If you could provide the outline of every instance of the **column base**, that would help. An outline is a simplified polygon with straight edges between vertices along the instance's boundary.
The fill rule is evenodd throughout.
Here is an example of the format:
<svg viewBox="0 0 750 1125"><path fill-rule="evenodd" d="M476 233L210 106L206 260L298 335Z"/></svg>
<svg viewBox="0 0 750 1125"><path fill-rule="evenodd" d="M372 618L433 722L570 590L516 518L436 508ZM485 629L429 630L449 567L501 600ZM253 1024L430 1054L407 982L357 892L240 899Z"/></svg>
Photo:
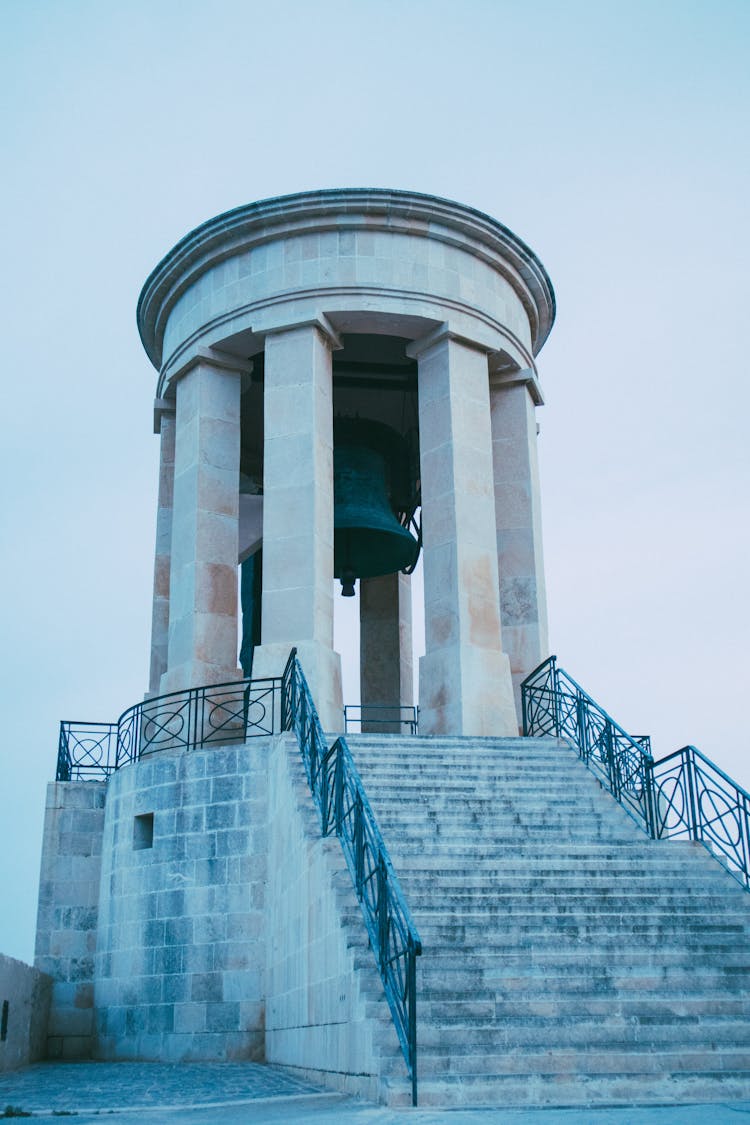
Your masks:
<svg viewBox="0 0 750 1125"><path fill-rule="evenodd" d="M509 658L506 653L456 645L427 654L420 659L420 695L419 734L504 737L516 737L519 732Z"/></svg>
<svg viewBox="0 0 750 1125"><path fill-rule="evenodd" d="M341 659L339 653L315 641L297 642L297 654L310 689L324 731L336 734L342 733L344 728L341 668ZM253 662L253 679L282 675L292 647L290 642L272 642L255 648Z"/></svg>
<svg viewBox="0 0 750 1125"><path fill-rule="evenodd" d="M231 667L223 667L198 661L191 661L169 670L161 676L158 692L153 694L163 695L174 692L187 690L203 686L242 680L242 671L237 668L236 664Z"/></svg>

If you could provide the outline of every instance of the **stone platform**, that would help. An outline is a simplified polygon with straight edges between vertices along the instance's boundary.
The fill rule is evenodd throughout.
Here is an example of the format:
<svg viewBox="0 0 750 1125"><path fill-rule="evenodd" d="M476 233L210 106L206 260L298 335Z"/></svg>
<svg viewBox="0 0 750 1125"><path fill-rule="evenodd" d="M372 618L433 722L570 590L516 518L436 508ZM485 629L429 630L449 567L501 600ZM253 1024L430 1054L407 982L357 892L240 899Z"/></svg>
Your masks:
<svg viewBox="0 0 750 1125"><path fill-rule="evenodd" d="M670 1107L633 1106L617 1108L575 1109L481 1110L389 1109L325 1091L279 1068L250 1063L184 1063L41 1063L0 1077L0 1118L8 1105L34 1118L50 1119L74 1115L77 1125L94 1125L103 1118L111 1125L124 1125L137 1119L139 1125L211 1125L220 1121L222 1125L270 1125L283 1122L316 1125L404 1125L408 1120L423 1125L706 1125L729 1125L750 1116L750 1102Z"/></svg>

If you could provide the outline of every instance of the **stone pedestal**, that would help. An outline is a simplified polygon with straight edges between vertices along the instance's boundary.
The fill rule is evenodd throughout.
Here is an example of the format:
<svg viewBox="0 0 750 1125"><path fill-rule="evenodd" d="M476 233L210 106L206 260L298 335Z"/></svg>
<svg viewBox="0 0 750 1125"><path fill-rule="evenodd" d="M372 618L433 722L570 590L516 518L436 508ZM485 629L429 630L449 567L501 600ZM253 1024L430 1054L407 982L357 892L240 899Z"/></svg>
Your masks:
<svg viewBox="0 0 750 1125"><path fill-rule="evenodd" d="M518 732L508 657L502 650L501 639L490 424L488 360L485 352L443 331L409 347L419 362L419 408L424 556L426 652L420 663L420 733L470 735L514 735Z"/></svg>

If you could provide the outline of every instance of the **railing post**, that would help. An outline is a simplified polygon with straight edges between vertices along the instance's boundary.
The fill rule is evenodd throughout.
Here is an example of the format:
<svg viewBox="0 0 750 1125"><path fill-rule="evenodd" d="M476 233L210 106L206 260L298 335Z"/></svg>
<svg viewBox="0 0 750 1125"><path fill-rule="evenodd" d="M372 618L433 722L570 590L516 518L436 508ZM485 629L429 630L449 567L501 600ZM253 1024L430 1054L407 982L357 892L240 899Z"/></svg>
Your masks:
<svg viewBox="0 0 750 1125"><path fill-rule="evenodd" d="M644 779L645 801L645 813L646 825L650 836L654 839L659 839L658 812L656 805L656 799L654 775L654 762L644 755L642 759Z"/></svg>
<svg viewBox="0 0 750 1125"><path fill-rule="evenodd" d="M556 659L554 656L550 658L550 676L552 684L552 688L554 704L554 718L555 734L557 738L561 737L560 704L560 698L559 675L557 667Z"/></svg>
<svg viewBox="0 0 750 1125"><path fill-rule="evenodd" d="M738 802L738 808L741 814L740 825L740 829L742 844L742 864L743 884L747 890L750 886L750 878L749 863L750 857L748 853L750 842L748 839L748 829L750 826L748 800L744 794L740 794Z"/></svg>
<svg viewBox="0 0 750 1125"><path fill-rule="evenodd" d="M336 755L334 767L334 807L335 827L336 835L340 837L342 833L343 805L344 787L343 750L340 741L336 742Z"/></svg>
<svg viewBox="0 0 750 1125"><path fill-rule="evenodd" d="M620 780L618 766L615 759L613 731L611 721L608 717L605 723L605 730L604 734L607 758L607 764L612 792L616 799L620 799Z"/></svg>
<svg viewBox="0 0 750 1125"><path fill-rule="evenodd" d="M68 742L67 732L65 730L64 722L61 721L58 748L58 759L56 775L56 781L71 781L72 765Z"/></svg>
<svg viewBox="0 0 750 1125"><path fill-rule="evenodd" d="M137 709L132 717L132 737L133 743L131 755L131 761L136 761L140 760L141 751L143 739L143 716L142 705L138 705ZM119 720L118 722L118 740L119 738Z"/></svg>
<svg viewBox="0 0 750 1125"><path fill-rule="evenodd" d="M330 829L332 799L331 788L329 785L329 757L323 746L323 752L319 757L320 765L319 770L321 794L320 795L320 802L322 825L322 832L323 836L328 836Z"/></svg>
<svg viewBox="0 0 750 1125"><path fill-rule="evenodd" d="M413 940L410 935L407 945L407 1013L408 1023L407 1027L409 1062L412 1090L412 1104L415 1108L418 1103L417 1074L417 999L416 976L416 951Z"/></svg>
<svg viewBox="0 0 750 1125"><path fill-rule="evenodd" d="M355 887L358 898L361 899L363 895L364 863L364 829L362 803L359 792L356 793L354 805L354 822L353 833L355 876Z"/></svg>
<svg viewBox="0 0 750 1125"><path fill-rule="evenodd" d="M697 792L694 756L689 745L683 749L683 767L686 771L690 814L690 823L689 828L692 839L700 841L703 837L699 811L700 807Z"/></svg>
<svg viewBox="0 0 750 1125"><path fill-rule="evenodd" d="M388 957L389 926L388 921L387 896L388 892L387 883L387 873L382 855L378 855L377 869L377 895L378 929L379 960L381 972L385 974Z"/></svg>
<svg viewBox="0 0 750 1125"><path fill-rule="evenodd" d="M585 702L580 692L576 690L576 723L578 744L580 757L587 763L589 756L588 731L586 717L587 719L587 710Z"/></svg>

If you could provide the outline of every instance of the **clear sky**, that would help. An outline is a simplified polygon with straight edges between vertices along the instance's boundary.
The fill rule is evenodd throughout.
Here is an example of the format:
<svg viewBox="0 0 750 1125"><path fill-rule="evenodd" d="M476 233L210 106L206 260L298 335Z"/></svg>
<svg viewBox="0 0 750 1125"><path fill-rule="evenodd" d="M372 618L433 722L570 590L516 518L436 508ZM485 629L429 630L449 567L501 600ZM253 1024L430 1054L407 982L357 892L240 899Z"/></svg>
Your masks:
<svg viewBox="0 0 750 1125"><path fill-rule="evenodd" d="M256 2L252 0L4 0L0 6L2 297L2 709L0 793L0 952L31 960L45 785L53 775L59 719L112 719L143 695L147 680L158 444L150 429L155 377L136 335L135 306L142 283L159 258L192 227L224 210L267 196L330 186L392 186L446 196L491 213L531 245L552 276L558 298L558 321L538 361L548 404L539 411L545 547L552 646L564 665L628 730L653 734L657 756L693 741L750 788L747 723L749 594L747 281L749 173L750 3L746 0L462 0L339 0Z"/></svg>

